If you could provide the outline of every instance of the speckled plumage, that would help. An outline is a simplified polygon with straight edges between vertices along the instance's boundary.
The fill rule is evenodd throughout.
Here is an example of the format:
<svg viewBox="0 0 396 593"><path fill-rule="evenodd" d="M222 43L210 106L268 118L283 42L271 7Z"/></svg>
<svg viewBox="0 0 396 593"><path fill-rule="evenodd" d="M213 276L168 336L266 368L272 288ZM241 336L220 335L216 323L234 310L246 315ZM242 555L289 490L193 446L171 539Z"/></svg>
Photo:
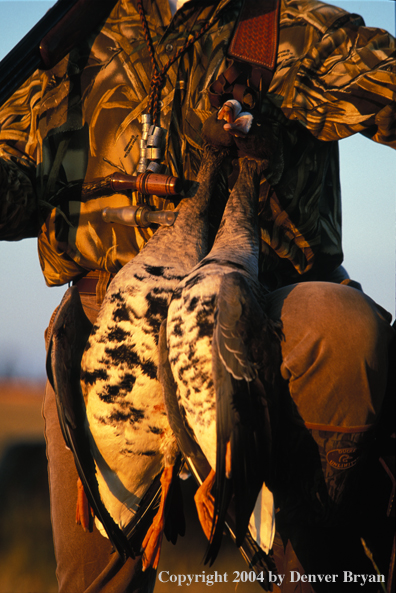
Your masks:
<svg viewBox="0 0 396 593"><path fill-rule="evenodd" d="M110 285L82 359L81 385L86 405L87 422L95 460L100 493L106 507L113 518L123 529L127 526L138 507L140 500L156 475L167 465L173 462L178 449L166 416L161 388L157 378L158 357L157 352L159 326L166 317L168 304L174 289L191 269L207 252L207 208L218 171L226 154L206 147L198 176L198 188L194 196L183 199L179 206L177 219L173 227L161 227L138 255L121 269Z"/></svg>
<svg viewBox="0 0 396 593"><path fill-rule="evenodd" d="M207 559L213 559L219 547L225 514L231 495L235 494L237 533L237 546L242 541L250 519L250 529L255 538L266 552L271 548L274 532L273 496L265 486L261 487L268 474L268 450L270 441L267 402L263 382L271 351L276 355L279 343L277 329L265 316L262 299L263 291L258 282L259 241L257 219L258 184L260 171L266 166L250 159L242 159L239 177L230 197L212 250L181 283L174 293L169 308L167 323L167 336L170 364L177 387L179 404L194 435L212 468L216 470L216 494L215 513L217 525ZM232 459L232 490L225 493L231 482L225 478L225 457L227 441L231 441Z"/></svg>

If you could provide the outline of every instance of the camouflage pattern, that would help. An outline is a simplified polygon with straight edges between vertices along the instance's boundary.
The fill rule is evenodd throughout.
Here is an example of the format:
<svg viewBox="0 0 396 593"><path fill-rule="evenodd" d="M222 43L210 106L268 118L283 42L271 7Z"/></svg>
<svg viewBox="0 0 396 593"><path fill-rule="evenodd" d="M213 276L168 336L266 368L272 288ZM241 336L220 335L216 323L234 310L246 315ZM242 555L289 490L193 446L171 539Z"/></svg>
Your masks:
<svg viewBox="0 0 396 593"><path fill-rule="evenodd" d="M147 107L152 75L152 68L135 0L119 0L103 27L89 36L50 72L36 72L8 101L0 111L0 179L10 179L11 187L1 189L0 238L10 240L37 235L41 266L48 285L62 285L89 270L97 269L115 273L138 253L154 231L107 224L101 220L101 209L137 203L137 195L118 194L81 198L81 183L95 181L118 170L134 175L138 163L141 116ZM281 127L288 147L287 154L275 155L285 161L284 175L276 185L264 180L261 189L260 205L261 245L261 270L281 284L305 276L313 278L334 269L342 262L340 197L337 140L360 131L376 141L396 147L394 131L396 70L394 38L382 30L366 28L359 17L313 0L282 0L279 49L276 71L268 93L259 97L259 110ZM196 177L202 153L201 124L213 110L206 90L227 66L226 53L228 42L242 4L241 0L198 0L185 4L172 20L167 0L147 0L143 2L159 67L209 19L214 25L169 68L161 94L160 125L167 129L165 171L182 178L186 185ZM226 197L226 175L225 170L213 212L213 225L218 220ZM153 196L149 202L156 208L174 208L174 202ZM13 174L18 176L18 184L12 182Z"/></svg>
<svg viewBox="0 0 396 593"><path fill-rule="evenodd" d="M322 427L310 428L310 433L314 439L318 446L323 475L325 480L329 497L335 505L339 504L343 497L345 486L349 484L350 475L354 473L354 468L359 463L359 467L367 456L367 452L373 443L373 428L368 426L343 429L339 427Z"/></svg>

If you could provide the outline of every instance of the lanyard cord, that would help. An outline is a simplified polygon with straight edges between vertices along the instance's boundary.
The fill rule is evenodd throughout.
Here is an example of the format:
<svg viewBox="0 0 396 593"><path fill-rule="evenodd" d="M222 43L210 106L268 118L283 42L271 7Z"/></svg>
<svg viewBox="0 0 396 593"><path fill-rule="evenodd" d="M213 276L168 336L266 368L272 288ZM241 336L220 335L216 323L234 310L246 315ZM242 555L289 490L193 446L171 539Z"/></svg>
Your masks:
<svg viewBox="0 0 396 593"><path fill-rule="evenodd" d="M159 112L159 106L160 90L163 83L164 77L170 66L212 26L213 22L208 21L202 26L200 30L195 32L174 55L170 57L166 64L160 69L158 67L155 59L154 50L147 22L142 5L142 0L137 0L137 6L144 32L146 42L153 68L153 77L151 85L148 108L148 113L152 115L152 120L155 125Z"/></svg>

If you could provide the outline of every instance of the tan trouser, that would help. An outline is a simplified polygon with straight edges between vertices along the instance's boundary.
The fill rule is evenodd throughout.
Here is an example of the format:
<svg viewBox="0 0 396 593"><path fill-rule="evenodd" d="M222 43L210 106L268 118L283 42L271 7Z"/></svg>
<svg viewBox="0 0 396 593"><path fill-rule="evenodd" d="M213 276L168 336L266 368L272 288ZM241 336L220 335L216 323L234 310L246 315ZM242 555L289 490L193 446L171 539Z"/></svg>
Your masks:
<svg viewBox="0 0 396 593"><path fill-rule="evenodd" d="M385 395L388 361L388 347L394 332L389 324L389 317L369 298L358 290L344 285L322 282L310 282L287 287L270 294L268 298L268 312L271 317L282 320L285 339L282 343L282 357L281 374L286 379L295 406L294 417L296 424L292 435L282 435L291 440L282 451L288 463L283 469L288 475L284 483L290 492L281 498L282 507L279 511L277 524L284 540L278 534L274 547L278 571L286 576L281 589L282 593L309 593L313 591L338 591L339 584L310 584L290 581L291 574L303 573L302 564L307 573L340 573L339 583L344 569L359 574L374 574L374 568L365 555L354 526L365 517L354 517L354 502L360 493L351 491L355 483L364 488L365 482L361 480L373 436L373 430ZM361 591L361 582L354 584L348 583L348 591ZM365 590L379 590L379 585L365 584Z"/></svg>
<svg viewBox="0 0 396 593"><path fill-rule="evenodd" d="M388 319L370 298L360 291L345 285L326 282L307 282L279 289L268 296L268 313L270 317L282 320L285 339L282 343L282 359L281 372L283 377L288 380L290 393L304 422L312 424L322 424L343 427L365 426L373 423L381 407L386 385L388 348L393 332Z"/></svg>

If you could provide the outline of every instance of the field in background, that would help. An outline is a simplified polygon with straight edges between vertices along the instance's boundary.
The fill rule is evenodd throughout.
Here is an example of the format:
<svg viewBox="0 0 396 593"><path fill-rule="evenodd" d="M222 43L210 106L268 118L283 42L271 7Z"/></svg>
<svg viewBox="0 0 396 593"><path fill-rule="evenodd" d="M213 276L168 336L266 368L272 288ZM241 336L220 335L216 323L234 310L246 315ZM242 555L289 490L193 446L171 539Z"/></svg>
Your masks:
<svg viewBox="0 0 396 593"><path fill-rule="evenodd" d="M43 420L41 416L41 406L44 389L44 383L32 383L15 380L10 381L0 380L0 593L56 593L55 562L52 543L45 448L43 433Z"/></svg>
<svg viewBox="0 0 396 593"><path fill-rule="evenodd" d="M41 407L45 384L19 381L8 381L0 379L0 593L56 593L55 566L52 543L49 506L43 420L41 416ZM212 567L204 566L202 560L205 552L206 542L197 519L193 501L194 488L191 479L182 484L187 527L186 537L179 539L175 547L166 541L163 547L158 574L166 570L170 575L187 574L221 574L228 573L228 583L217 582L211 589L214 593L258 593L262 590L257 583L233 583L233 572L248 570L238 551L226 540L218 558ZM175 593L182 590L197 593L208 591L208 585L204 584L200 575L200 583L180 587L173 583L161 583L158 579L154 593Z"/></svg>

